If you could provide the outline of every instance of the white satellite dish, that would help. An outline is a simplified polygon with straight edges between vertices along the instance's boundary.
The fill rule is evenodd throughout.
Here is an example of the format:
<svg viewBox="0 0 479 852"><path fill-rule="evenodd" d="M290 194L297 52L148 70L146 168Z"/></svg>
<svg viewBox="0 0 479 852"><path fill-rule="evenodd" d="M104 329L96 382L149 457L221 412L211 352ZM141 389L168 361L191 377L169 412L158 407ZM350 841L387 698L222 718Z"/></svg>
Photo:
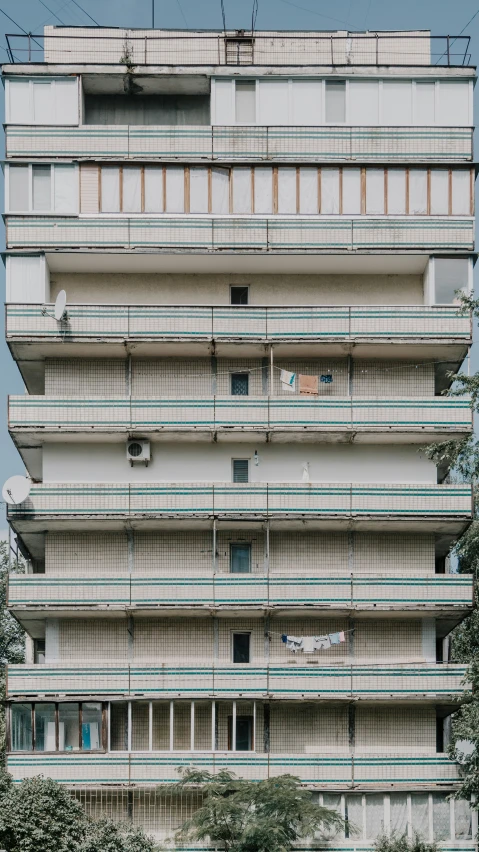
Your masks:
<svg viewBox="0 0 479 852"><path fill-rule="evenodd" d="M24 502L29 495L31 487L31 480L26 477L20 475L16 475L9 478L5 483L2 490L2 495L3 499L8 505L15 505Z"/></svg>
<svg viewBox="0 0 479 852"><path fill-rule="evenodd" d="M54 317L56 321L61 321L65 314L66 302L66 294L65 290L61 290L58 294L55 302L54 311Z"/></svg>

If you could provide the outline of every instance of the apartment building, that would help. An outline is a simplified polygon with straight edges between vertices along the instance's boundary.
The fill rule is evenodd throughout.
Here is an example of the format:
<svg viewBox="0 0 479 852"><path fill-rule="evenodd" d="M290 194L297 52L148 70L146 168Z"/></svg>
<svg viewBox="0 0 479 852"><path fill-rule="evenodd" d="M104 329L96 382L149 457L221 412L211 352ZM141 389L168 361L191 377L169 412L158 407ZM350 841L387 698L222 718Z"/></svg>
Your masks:
<svg viewBox="0 0 479 852"><path fill-rule="evenodd" d="M378 833L418 833L453 850L472 850L476 829L468 802L450 800L461 771L446 755L450 720L460 698L464 668L449 662L448 636L472 607L471 582L451 571L448 552L471 520L471 490L428 461L423 448L434 440L459 439L472 431L469 401L445 396L451 371L461 367L471 342L471 318L457 312L457 290L471 291L474 246L472 92L475 76L459 40L438 42L427 33L180 32L46 27L44 37L17 41L3 72L6 90L6 335L27 391L9 399L9 430L33 483L28 500L9 508L9 520L29 563L29 573L9 579L9 607L28 632L28 662L8 668L8 768L16 780L43 773L67 785L91 814L132 820L161 839L169 837L198 803L196 795L173 800L161 792L182 767L224 769L255 780L290 772L348 819L346 831L331 839L337 849L369 849ZM53 303L64 290L67 309L56 320Z"/></svg>

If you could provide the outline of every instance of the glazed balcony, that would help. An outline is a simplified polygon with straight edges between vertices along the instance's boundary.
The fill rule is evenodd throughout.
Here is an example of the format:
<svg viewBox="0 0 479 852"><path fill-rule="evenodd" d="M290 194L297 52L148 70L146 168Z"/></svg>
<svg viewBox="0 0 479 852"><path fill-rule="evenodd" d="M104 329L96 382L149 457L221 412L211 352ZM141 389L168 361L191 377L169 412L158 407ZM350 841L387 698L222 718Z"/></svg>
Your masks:
<svg viewBox="0 0 479 852"><path fill-rule="evenodd" d="M10 698L42 696L121 698L130 696L168 699L194 697L258 699L264 698L290 700L339 701L363 700L378 703L427 701L450 704L458 701L462 692L466 667L462 665L425 663L348 665L322 664L318 660L306 665L293 656L289 664L257 666L253 664L219 665L199 665L195 658L189 664L183 659L156 664L98 664L94 666L51 664L39 665L8 665L7 693Z"/></svg>
<svg viewBox="0 0 479 852"><path fill-rule="evenodd" d="M285 162L304 163L361 161L368 162L466 162L472 160L472 127L417 127L293 126L178 126L88 125L76 127L49 126L6 126L6 158L67 158L103 161L116 160L211 162Z"/></svg>
<svg viewBox="0 0 479 852"><path fill-rule="evenodd" d="M165 214L154 216L142 214L136 216L107 214L91 216L85 214L81 216L7 216L6 243L8 249L69 250L73 248L93 250L105 249L170 251L178 249L211 254L224 251L263 253L306 252L322 253L358 251L379 252L393 250L397 252L469 252L474 250L474 220L472 216L382 216L275 216L268 218L257 216L198 216L187 214L176 216Z"/></svg>
<svg viewBox="0 0 479 852"><path fill-rule="evenodd" d="M318 438L352 442L375 442L381 433L381 439L393 442L427 442L465 436L472 431L472 412L469 399L440 397L420 398L349 397L227 396L151 398L125 397L57 397L24 395L9 397L8 422L13 439L23 447L61 436L98 437L99 434L117 435L120 441L135 432L156 439L170 439L179 432L190 435L193 440L208 437L212 440L244 439L283 440L288 435L317 433Z"/></svg>
<svg viewBox="0 0 479 852"><path fill-rule="evenodd" d="M137 611L198 611L216 609L229 609L242 611L271 609L282 611L323 613L341 612L377 612L384 617L384 612L446 615L453 618L472 608L472 586L470 577L463 575L413 575L347 574L325 577L313 576L306 572L273 572L266 574L249 574L245 576L220 573L163 574L156 576L136 574L111 577L94 576L86 578L49 575L10 575L8 590L8 605L21 620L23 613L40 610L52 617L53 612L75 614L76 609L133 609Z"/></svg>
<svg viewBox="0 0 479 852"><path fill-rule="evenodd" d="M162 525L181 520L183 524L210 527L214 518L227 521L237 520L270 521L271 527L304 524L321 527L352 526L359 529L389 528L414 529L419 523L421 532L437 531L459 534L472 520L472 493L469 484L425 484L269 483L161 483L47 483L33 484L28 499L23 503L8 507L8 520L19 533L44 530L47 522L49 529L83 529L87 521L90 527L121 529L125 521L134 520L136 527Z"/></svg>
<svg viewBox="0 0 479 852"><path fill-rule="evenodd" d="M43 774L67 785L86 784L90 786L124 784L152 786L179 780L178 768L196 766L214 773L224 769L231 769L240 777L260 780L288 773L299 776L304 784L329 789L352 787L362 789L400 788L407 789L453 786L460 781L459 768L444 754L419 755L412 751L408 753L359 755L317 754L304 755L240 752L232 753L176 752L97 754L8 754L7 769L16 780Z"/></svg>

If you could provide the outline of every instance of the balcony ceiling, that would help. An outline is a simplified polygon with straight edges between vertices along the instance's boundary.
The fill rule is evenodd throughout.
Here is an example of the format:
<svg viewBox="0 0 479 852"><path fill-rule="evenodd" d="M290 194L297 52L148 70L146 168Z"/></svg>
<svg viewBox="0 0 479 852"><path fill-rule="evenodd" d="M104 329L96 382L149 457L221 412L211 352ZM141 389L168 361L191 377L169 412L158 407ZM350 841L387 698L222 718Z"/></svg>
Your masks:
<svg viewBox="0 0 479 852"><path fill-rule="evenodd" d="M192 75L167 74L163 75L150 76L135 74L135 84L141 87L143 95L168 94L210 94L210 78L204 74ZM86 74L81 76L85 94L125 94L124 88L123 75L115 74Z"/></svg>

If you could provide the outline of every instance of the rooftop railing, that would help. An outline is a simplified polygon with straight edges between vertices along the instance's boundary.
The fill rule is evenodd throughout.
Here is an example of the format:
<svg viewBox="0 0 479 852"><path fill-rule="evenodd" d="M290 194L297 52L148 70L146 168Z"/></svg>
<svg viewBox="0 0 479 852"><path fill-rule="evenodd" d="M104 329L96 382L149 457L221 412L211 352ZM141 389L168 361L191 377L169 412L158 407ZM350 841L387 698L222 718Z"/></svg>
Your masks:
<svg viewBox="0 0 479 852"><path fill-rule="evenodd" d="M391 65L410 66L425 65L464 66L470 64L470 36L431 36L428 31L405 33L371 32L357 33L340 32L328 33L295 32L201 31L119 30L114 36L111 29L65 28L59 29L46 27L44 35L28 34L5 34L8 56L11 63L68 63L123 64L128 72L138 66L156 65L207 66L310 66Z"/></svg>

